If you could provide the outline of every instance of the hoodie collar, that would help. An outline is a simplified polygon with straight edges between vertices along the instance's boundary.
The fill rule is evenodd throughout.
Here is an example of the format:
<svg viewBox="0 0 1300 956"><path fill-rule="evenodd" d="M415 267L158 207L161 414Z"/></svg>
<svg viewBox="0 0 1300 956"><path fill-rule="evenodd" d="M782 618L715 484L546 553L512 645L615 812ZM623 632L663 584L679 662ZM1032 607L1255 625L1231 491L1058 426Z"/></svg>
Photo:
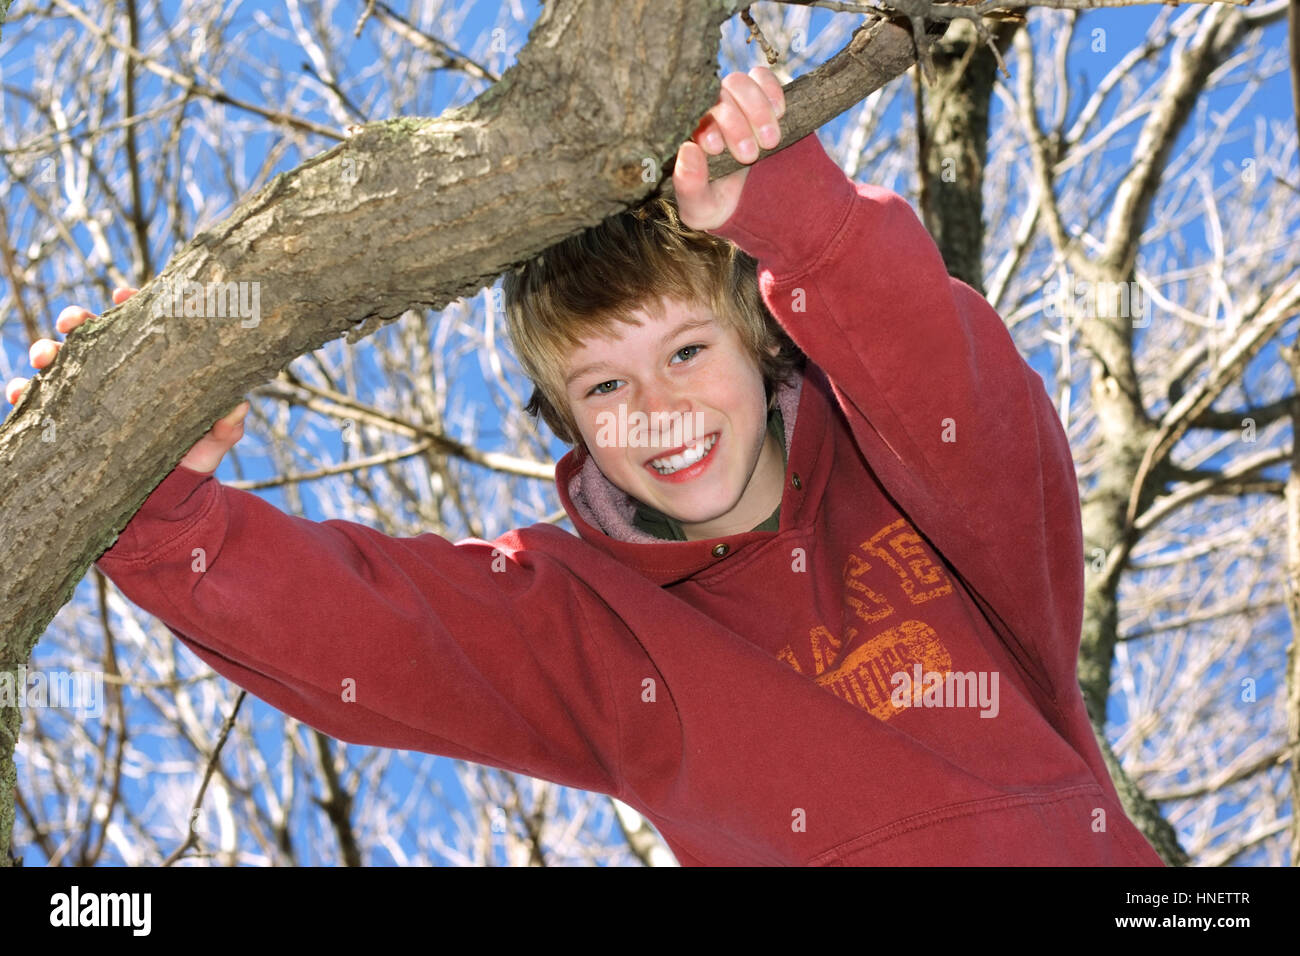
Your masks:
<svg viewBox="0 0 1300 956"><path fill-rule="evenodd" d="M564 455L556 465L556 484L560 500L580 537L663 586L687 578L747 544L767 538L773 533L753 531L695 541L669 541L649 534L633 525L637 501L608 480L586 449L579 444ZM796 372L789 384L777 384L776 397L785 428L786 474L800 473L803 490L791 501L791 482L785 481L780 523L784 527L798 519L804 501L816 501L819 495L809 483L821 448L828 407L821 387L804 388L809 381L824 382L824 374L809 362L802 373ZM799 443L795 443L796 419L806 424Z"/></svg>

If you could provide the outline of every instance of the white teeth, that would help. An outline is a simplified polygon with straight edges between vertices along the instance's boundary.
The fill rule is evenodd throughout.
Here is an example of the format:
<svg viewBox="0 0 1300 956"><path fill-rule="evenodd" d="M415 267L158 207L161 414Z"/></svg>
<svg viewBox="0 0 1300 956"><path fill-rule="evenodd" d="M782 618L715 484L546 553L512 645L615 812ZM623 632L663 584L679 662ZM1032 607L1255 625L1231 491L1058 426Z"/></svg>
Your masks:
<svg viewBox="0 0 1300 956"><path fill-rule="evenodd" d="M685 451L679 454L652 460L650 464L662 474L669 474L695 463L704 457L716 442L718 436L712 435L701 442L697 442L688 447Z"/></svg>

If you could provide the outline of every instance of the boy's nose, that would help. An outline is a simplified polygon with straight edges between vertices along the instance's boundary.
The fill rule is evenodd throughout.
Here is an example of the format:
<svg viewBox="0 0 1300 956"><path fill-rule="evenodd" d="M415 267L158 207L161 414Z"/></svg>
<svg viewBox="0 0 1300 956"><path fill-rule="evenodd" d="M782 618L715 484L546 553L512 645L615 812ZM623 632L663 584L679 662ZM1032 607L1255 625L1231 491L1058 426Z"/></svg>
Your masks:
<svg viewBox="0 0 1300 956"><path fill-rule="evenodd" d="M648 416L657 413L677 414L684 415L689 412L692 403L690 396L672 386L652 385L642 389L642 411Z"/></svg>
<svg viewBox="0 0 1300 956"><path fill-rule="evenodd" d="M691 419L692 400L689 395L670 386L643 388L639 410L645 415L649 430L649 439L656 447L674 447L682 442L682 436Z"/></svg>

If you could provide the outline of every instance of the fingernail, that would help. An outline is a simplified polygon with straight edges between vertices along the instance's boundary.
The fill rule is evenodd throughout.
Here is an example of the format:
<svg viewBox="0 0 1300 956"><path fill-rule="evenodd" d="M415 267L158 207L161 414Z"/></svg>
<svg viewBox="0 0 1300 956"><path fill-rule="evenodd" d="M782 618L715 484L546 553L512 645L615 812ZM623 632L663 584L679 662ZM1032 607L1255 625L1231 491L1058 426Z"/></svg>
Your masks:
<svg viewBox="0 0 1300 956"><path fill-rule="evenodd" d="M779 143L780 137L780 130L774 125L768 124L761 127L759 131L760 141L765 148L773 148Z"/></svg>
<svg viewBox="0 0 1300 956"><path fill-rule="evenodd" d="M742 160L746 162L752 162L757 156L758 152L758 148L752 139L747 139L738 144L738 151Z"/></svg>
<svg viewBox="0 0 1300 956"><path fill-rule="evenodd" d="M720 135L716 131L712 131L705 135L705 146L710 149L716 151L722 149L724 144Z"/></svg>

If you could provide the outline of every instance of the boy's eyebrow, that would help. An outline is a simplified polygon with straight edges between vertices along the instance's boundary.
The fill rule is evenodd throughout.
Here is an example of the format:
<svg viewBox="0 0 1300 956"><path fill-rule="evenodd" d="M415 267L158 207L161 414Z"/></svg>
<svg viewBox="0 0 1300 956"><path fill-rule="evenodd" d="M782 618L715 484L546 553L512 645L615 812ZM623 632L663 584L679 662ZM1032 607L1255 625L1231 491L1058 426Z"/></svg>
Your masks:
<svg viewBox="0 0 1300 956"><path fill-rule="evenodd" d="M704 327L711 327L715 324L712 317L704 317L685 320L660 339L659 346L662 347L685 332ZM609 367L610 363L601 361L588 364L570 373L565 380L565 387L569 386L576 379L588 373Z"/></svg>

